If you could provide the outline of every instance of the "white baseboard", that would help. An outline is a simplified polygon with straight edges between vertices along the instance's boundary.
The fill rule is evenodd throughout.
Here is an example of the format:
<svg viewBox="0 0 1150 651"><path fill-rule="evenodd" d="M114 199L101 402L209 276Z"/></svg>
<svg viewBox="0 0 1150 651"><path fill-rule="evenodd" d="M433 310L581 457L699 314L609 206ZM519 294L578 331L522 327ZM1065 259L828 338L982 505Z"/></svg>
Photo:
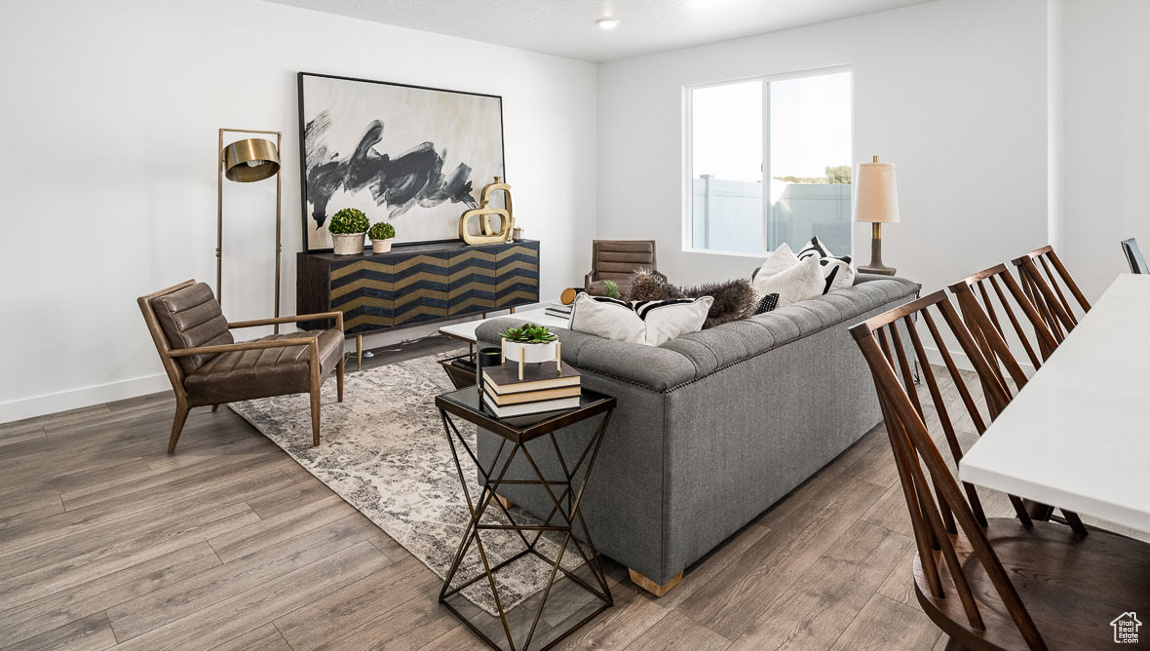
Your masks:
<svg viewBox="0 0 1150 651"><path fill-rule="evenodd" d="M48 394L17 399L0 403L0 424L88 406L169 390L171 386L165 374L157 374L104 384L84 387Z"/></svg>

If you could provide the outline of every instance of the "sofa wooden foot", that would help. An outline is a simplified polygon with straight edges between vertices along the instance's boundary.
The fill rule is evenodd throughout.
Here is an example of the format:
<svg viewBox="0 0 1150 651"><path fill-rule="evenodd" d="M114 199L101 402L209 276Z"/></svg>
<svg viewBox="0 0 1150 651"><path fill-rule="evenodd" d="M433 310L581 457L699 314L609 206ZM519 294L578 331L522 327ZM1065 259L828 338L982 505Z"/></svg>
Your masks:
<svg viewBox="0 0 1150 651"><path fill-rule="evenodd" d="M628 569L631 581L638 586L657 597L662 597L681 582L684 573L681 571L669 581L661 586L643 575L633 570Z"/></svg>
<svg viewBox="0 0 1150 651"><path fill-rule="evenodd" d="M500 503L506 509L510 509L513 505L513 503L498 494L494 494L494 499Z"/></svg>

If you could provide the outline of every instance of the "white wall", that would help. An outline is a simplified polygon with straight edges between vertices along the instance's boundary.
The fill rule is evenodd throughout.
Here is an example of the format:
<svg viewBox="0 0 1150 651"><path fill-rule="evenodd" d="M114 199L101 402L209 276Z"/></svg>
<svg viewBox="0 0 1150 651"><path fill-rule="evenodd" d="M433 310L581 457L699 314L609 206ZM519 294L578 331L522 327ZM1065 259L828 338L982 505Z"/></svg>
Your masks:
<svg viewBox="0 0 1150 651"><path fill-rule="evenodd" d="M658 238L660 268L676 283L718 280L748 275L759 259L682 251L682 88L691 84L844 65L854 70L854 163L869 161L872 154L897 165L902 222L884 228L884 261L923 285L924 293L1046 243L1046 1L942 0L932 3L715 44L603 64L599 76L599 238ZM854 236L856 258L863 264L869 259L869 228L857 224Z"/></svg>
<svg viewBox="0 0 1150 651"><path fill-rule="evenodd" d="M1090 300L1096 299L1118 273L1129 270L1119 248L1120 240L1136 236L1144 253L1150 255L1150 210L1145 193L1148 182L1147 151L1150 147L1150 78L1146 73L1146 64L1150 59L1150 4L1140 0L1068 0L1064 6L1064 195L1066 218L1065 244L1061 255Z"/></svg>
<svg viewBox="0 0 1150 651"><path fill-rule="evenodd" d="M0 111L5 126L0 159L0 184L5 200L7 247L0 261L4 318L0 327L0 422L164 389L167 385L134 298L191 277L214 283L217 128L228 127L283 130L284 203L283 313L294 314L295 252L301 249L295 72L307 71L503 95L507 178L513 187L518 219L531 237L542 240L542 294L554 295L586 271L595 221L596 66L586 63L251 0L107 0L97 3L46 1L0 4L0 62L4 83ZM231 319L271 315L274 183L227 184L224 307Z"/></svg>

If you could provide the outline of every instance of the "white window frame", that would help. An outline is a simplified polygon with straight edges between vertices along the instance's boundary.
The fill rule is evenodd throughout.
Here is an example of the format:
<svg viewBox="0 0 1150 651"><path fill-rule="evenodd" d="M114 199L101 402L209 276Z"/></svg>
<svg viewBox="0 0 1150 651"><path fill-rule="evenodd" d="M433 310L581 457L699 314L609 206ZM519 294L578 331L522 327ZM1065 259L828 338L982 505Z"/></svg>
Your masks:
<svg viewBox="0 0 1150 651"><path fill-rule="evenodd" d="M760 258L770 251L768 245L771 198L770 189L770 86L772 82L842 73L851 73L851 126L850 163L854 169L855 129L854 67L850 65L840 65L791 72L743 77L683 86L682 95L683 110L682 115L683 151L681 184L682 192L682 252L742 257ZM758 80L763 83L763 112L761 180L763 187L762 209L763 229L762 251L757 253L698 248L693 245L693 131L692 94L694 90L722 86Z"/></svg>

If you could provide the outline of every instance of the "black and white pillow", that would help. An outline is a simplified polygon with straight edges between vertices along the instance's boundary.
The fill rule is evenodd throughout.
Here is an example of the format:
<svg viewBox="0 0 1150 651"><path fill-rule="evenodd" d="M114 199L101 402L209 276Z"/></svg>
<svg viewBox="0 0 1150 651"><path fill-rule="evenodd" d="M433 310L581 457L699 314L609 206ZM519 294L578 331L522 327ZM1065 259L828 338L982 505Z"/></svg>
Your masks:
<svg viewBox="0 0 1150 651"><path fill-rule="evenodd" d="M823 294L852 286L855 278L855 270L851 263L851 256L836 256L830 252L817 236L811 238L810 242L800 250L797 256L800 260L815 257L819 259L825 283Z"/></svg>
<svg viewBox="0 0 1150 651"><path fill-rule="evenodd" d="M758 315L773 311L777 308L780 296L780 294L776 292L768 294L762 296L754 312L754 315Z"/></svg>
<svg viewBox="0 0 1150 651"><path fill-rule="evenodd" d="M570 323L570 329L613 340L658 345L681 335L701 330L714 300L710 295L691 299L673 299L632 303L602 296L579 294L574 303Z"/></svg>
<svg viewBox="0 0 1150 651"><path fill-rule="evenodd" d="M575 298L569 323L570 330L588 333L607 339L645 344L646 328L643 321L628 302L603 296L592 296L586 293L581 293Z"/></svg>
<svg viewBox="0 0 1150 651"><path fill-rule="evenodd" d="M645 340L647 344L656 346L681 335L701 331L714 300L711 295L691 299L687 298L637 302L634 306L635 312L645 323Z"/></svg>

